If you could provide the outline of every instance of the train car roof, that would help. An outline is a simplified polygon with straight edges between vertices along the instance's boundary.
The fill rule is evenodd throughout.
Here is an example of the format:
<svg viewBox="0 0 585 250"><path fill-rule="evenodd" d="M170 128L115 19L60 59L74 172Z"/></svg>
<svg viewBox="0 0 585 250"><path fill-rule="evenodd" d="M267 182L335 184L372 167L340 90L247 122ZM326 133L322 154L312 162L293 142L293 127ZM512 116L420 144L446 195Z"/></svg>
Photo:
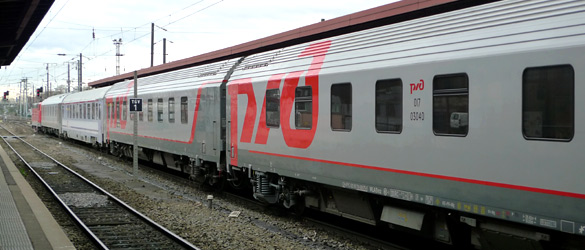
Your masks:
<svg viewBox="0 0 585 250"><path fill-rule="evenodd" d="M398 2L385 5L310 25L288 31L249 42L204 54L148 68L142 69L137 72L139 77L143 77L199 65L243 56L303 43L310 41L391 24L447 12L496 1L498 0L480 1L448 0L404 0ZM92 87L99 87L108 86L124 80L133 78L133 72L123 74L88 83Z"/></svg>
<svg viewBox="0 0 585 250"><path fill-rule="evenodd" d="M104 97L106 93L112 87L110 86L106 86L108 87L104 87L85 91L73 93L69 95L64 98L63 103L75 103L79 102L90 101L102 98Z"/></svg>
<svg viewBox="0 0 585 250"><path fill-rule="evenodd" d="M43 100L41 105L43 106L47 105L51 105L58 104L62 103L63 99L69 94L58 94L60 95L56 95L46 98L48 99Z"/></svg>

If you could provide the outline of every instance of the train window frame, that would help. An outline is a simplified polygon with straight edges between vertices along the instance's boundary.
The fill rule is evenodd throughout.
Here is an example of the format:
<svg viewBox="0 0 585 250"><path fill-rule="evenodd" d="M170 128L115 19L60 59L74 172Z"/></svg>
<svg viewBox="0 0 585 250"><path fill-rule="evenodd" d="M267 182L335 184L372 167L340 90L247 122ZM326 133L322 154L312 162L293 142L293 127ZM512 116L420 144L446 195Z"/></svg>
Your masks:
<svg viewBox="0 0 585 250"><path fill-rule="evenodd" d="M438 136L466 137L469 132L469 78L467 73L456 73L450 74L435 75L433 78L433 98L432 111L433 115L432 120L433 133ZM446 113L447 120L443 114L443 119L439 119L442 114L437 111L437 107L444 98L448 106L446 107L447 111L441 113ZM453 111L461 109L455 105L463 103L461 102L465 102L464 109L466 110L458 111ZM440 125L447 127L447 131L439 131L438 125ZM457 100L454 105L448 100L457 99L467 99L464 101L462 100ZM461 127L461 123L466 123L464 131ZM455 86L461 83L464 83L465 87L459 86ZM463 82L457 82L457 78L464 80ZM449 82L441 82L445 80L452 80ZM445 120L447 122L441 123L442 120ZM450 87L446 85L454 85Z"/></svg>
<svg viewBox="0 0 585 250"><path fill-rule="evenodd" d="M153 99L148 99L147 102L147 118L148 122L152 122L153 120Z"/></svg>
<svg viewBox="0 0 585 250"><path fill-rule="evenodd" d="M175 111L175 104L174 97L170 97L169 99L168 97L168 117L169 123L174 123L175 121L175 115L174 117Z"/></svg>
<svg viewBox="0 0 585 250"><path fill-rule="evenodd" d="M187 124L188 122L188 97L184 96L180 98L181 102L180 104L181 114L181 123L183 124Z"/></svg>
<svg viewBox="0 0 585 250"><path fill-rule="evenodd" d="M295 99L294 103L295 115L295 129L312 129L312 120L313 112L312 108L313 98L312 94L313 94L311 86L300 86L295 89ZM305 119L301 119L304 117L309 117L308 121L308 125L302 124L305 123ZM309 115L302 115L300 111L304 111L302 112ZM309 89L308 95L305 94L308 92L303 91Z"/></svg>
<svg viewBox="0 0 585 250"><path fill-rule="evenodd" d="M280 124L280 89L267 89L266 92L266 97L265 95L266 103L265 111L266 117L265 121L267 127L279 128ZM273 120L272 117L277 117Z"/></svg>
<svg viewBox="0 0 585 250"><path fill-rule="evenodd" d="M157 121L159 122L163 122L164 120L164 99L162 98L158 98L157 101Z"/></svg>
<svg viewBox="0 0 585 250"><path fill-rule="evenodd" d="M352 85L349 81L344 83L336 83L331 85L330 98L330 124L332 131L350 132L352 129L352 102L353 100ZM339 103L334 103L335 97L339 100ZM337 117L339 118L339 122L337 122Z"/></svg>
<svg viewBox="0 0 585 250"><path fill-rule="evenodd" d="M569 64L563 64L561 65L551 65L525 68L522 77L522 134L526 140L553 141L569 142L573 139L575 132L575 72L573 66ZM540 120L540 135L531 135L527 132L533 130L538 134L538 129L526 127L529 125L534 125ZM557 128L568 124L571 127L564 131ZM538 92L528 88L531 84L537 85ZM564 132L569 136L562 137L554 137ZM527 122L530 116L536 117L533 122ZM552 72L555 70L568 70L565 72ZM543 78L535 79L531 79L538 76ZM545 126L552 127L552 129L546 129ZM561 77L566 77L566 79L558 79ZM537 117L540 110L540 118ZM530 75L534 72L537 75ZM550 135L544 135L545 133Z"/></svg>
<svg viewBox="0 0 585 250"><path fill-rule="evenodd" d="M375 121L374 126L377 133L397 134L401 134L403 127L404 121L403 117L404 109L404 104L403 83L401 78L391 78L387 79L381 79L376 81L375 90ZM380 120L381 120L382 116L378 116L382 111L378 104L383 104L386 106L392 105L397 106L397 102L399 106L399 109L393 108L400 111L399 112L394 112L394 116L388 115L389 112L385 112L384 120L388 120L390 118L399 119L399 125L393 125L398 128L393 130L389 129L384 129L378 124L382 124ZM382 96L378 94L382 89L382 85L390 85L385 87L389 87L391 92L395 92L390 89L398 87L400 88L395 91L398 95L400 100L393 102L384 102L380 101ZM390 123L383 123L388 125L386 126L390 128ZM390 93L387 95L391 95L394 93Z"/></svg>

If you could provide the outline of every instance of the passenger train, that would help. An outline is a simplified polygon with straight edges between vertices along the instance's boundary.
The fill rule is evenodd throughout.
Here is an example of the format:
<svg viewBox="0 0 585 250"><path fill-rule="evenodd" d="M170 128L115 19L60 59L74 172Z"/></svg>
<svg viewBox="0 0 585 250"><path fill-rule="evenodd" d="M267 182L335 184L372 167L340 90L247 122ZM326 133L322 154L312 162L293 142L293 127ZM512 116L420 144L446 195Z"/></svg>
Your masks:
<svg viewBox="0 0 585 250"><path fill-rule="evenodd" d="M138 119L138 141L141 158L191 174L195 178L216 186L226 182L237 188L250 188L257 200L286 207L310 208L366 223L412 232L440 242L479 249L585 249L585 113L576 108L585 106L585 1L511 1L491 3L409 20L211 63L137 78L138 98L143 99L143 112L129 112L135 81L125 80L108 87L47 98L39 106L32 125L42 131L90 143L115 155L132 156L133 121Z"/></svg>

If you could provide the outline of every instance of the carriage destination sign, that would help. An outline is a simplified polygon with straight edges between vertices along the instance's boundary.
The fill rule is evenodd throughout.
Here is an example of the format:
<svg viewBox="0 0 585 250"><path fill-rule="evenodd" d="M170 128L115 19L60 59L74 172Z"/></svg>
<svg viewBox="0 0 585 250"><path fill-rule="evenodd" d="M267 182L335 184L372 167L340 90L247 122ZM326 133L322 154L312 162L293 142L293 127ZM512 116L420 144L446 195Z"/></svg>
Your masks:
<svg viewBox="0 0 585 250"><path fill-rule="evenodd" d="M142 110L142 99L140 99L130 98L130 112L141 112Z"/></svg>

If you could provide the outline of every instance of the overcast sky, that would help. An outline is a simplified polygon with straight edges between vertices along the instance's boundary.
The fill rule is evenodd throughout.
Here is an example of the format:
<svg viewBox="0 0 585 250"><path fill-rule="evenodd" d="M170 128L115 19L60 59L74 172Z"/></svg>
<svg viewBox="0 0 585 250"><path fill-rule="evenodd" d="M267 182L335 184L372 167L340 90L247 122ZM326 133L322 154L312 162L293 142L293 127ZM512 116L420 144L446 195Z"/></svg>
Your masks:
<svg viewBox="0 0 585 250"><path fill-rule="evenodd" d="M167 62L178 60L254 40L315 23L323 19L331 19L393 2L388 0L369 0L365 1L345 0L298 0L290 1L268 0L175 0L171 1L149 0L56 0L52 7L26 45L11 65L0 70L0 91L11 90L11 98L15 98L20 80L26 77L29 83L29 95L33 92L32 87L46 86L47 70L47 62L49 67L49 78L52 88L62 85L66 87L67 73L67 63L70 62L72 87L77 83L77 61L81 52L83 56L83 82L85 83L116 75L116 47L112 40L122 38L120 65L120 73L129 72L150 66L150 43L151 23L155 22L155 66L162 63L163 38L167 38ZM56 54L67 54L60 57Z"/></svg>

